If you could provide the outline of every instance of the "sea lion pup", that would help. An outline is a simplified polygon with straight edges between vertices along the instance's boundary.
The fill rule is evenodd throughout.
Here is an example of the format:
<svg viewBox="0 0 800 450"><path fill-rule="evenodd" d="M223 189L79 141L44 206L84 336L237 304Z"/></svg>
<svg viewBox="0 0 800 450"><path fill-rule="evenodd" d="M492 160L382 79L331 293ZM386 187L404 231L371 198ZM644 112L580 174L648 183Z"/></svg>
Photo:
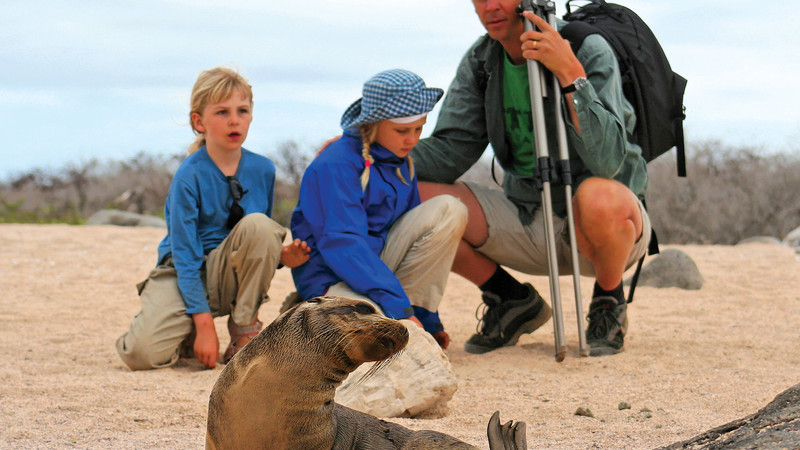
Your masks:
<svg viewBox="0 0 800 450"><path fill-rule="evenodd" d="M210 395L207 428L206 449L267 448L272 449L471 449L475 447L444 434L433 431L414 431L334 403L335 390L348 375L364 362L379 361L383 362L404 348L408 340L408 331L401 322L383 317L368 302L340 297L318 297L296 306L281 315L238 353L222 371ZM490 449L525 449L525 423L499 425L499 413L495 413L489 425Z"/></svg>

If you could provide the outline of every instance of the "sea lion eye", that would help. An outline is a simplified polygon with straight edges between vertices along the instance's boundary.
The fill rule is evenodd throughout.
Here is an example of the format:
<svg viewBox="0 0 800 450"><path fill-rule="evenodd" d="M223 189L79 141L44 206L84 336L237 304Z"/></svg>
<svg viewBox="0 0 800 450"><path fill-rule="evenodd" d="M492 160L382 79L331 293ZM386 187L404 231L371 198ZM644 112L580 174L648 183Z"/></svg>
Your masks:
<svg viewBox="0 0 800 450"><path fill-rule="evenodd" d="M361 314L375 314L376 312L375 308L371 305L366 303L359 303L359 304L355 306L356 313L357 312Z"/></svg>

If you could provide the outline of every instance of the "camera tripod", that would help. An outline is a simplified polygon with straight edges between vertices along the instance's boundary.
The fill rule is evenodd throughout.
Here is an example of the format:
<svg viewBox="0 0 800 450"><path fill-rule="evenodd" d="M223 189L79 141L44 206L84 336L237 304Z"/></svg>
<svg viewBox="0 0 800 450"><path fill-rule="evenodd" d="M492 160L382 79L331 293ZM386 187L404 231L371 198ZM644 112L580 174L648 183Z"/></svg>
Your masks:
<svg viewBox="0 0 800 450"><path fill-rule="evenodd" d="M551 191L551 179L557 173L565 190L567 213L567 222L569 231L579 342L579 355L589 356L589 349L586 342L580 284L580 273L574 222L572 198L572 177L570 169L565 122L560 84L556 76L545 69L539 61L527 60L537 173L537 185L540 191L544 219L555 342L555 357L558 362L564 361L567 348L565 342L560 291ZM544 109L544 100L552 101L555 116L558 148L558 161L554 165L549 154ZM520 6L523 11L530 11L547 21L552 27L556 29L555 4L552 0L523 0ZM534 30L534 25L530 20L523 18L525 31ZM548 99L547 82L552 83L553 98Z"/></svg>

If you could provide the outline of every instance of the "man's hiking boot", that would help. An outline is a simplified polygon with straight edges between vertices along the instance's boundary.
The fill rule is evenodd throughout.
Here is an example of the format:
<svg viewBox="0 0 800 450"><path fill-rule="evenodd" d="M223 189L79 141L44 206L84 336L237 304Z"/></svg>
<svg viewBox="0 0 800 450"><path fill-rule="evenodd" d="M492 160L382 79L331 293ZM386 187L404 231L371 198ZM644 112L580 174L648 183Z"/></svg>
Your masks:
<svg viewBox="0 0 800 450"><path fill-rule="evenodd" d="M616 297L595 297L591 303L588 316L587 342L590 347L590 356L600 356L616 354L623 350L624 338L628 326L627 317L627 302L620 305Z"/></svg>
<svg viewBox="0 0 800 450"><path fill-rule="evenodd" d="M515 345L522 334L531 333L547 322L551 315L551 308L529 283L523 283L529 292L526 298L518 300L503 300L497 295L488 291L482 294L484 312L483 317L479 319L477 332L465 343L465 352L476 354L482 354L502 347Z"/></svg>

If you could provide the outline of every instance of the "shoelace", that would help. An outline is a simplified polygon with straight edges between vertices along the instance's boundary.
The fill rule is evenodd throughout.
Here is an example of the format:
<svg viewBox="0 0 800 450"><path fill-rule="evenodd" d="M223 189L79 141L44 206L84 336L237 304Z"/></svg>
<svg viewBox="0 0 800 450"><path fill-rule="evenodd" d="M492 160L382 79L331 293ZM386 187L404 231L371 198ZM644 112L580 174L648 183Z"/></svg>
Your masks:
<svg viewBox="0 0 800 450"><path fill-rule="evenodd" d="M489 331L484 329L486 324L487 317L489 319L495 319L494 321L499 323L500 308L498 307L492 308L488 305L482 302L478 306L475 313L475 317L478 321L476 325L476 333L487 335L484 331ZM503 334L502 327L500 330L501 338Z"/></svg>
<svg viewBox="0 0 800 450"><path fill-rule="evenodd" d="M614 314L614 307L610 308L598 308L590 312L588 317L589 321L589 326L587 332L588 336L607 336L613 326L621 326L621 325Z"/></svg>
<svg viewBox="0 0 800 450"><path fill-rule="evenodd" d="M484 319L488 311L488 307L485 303L481 302L476 309L475 313L475 317L477 320L476 329L476 333L482 333L481 327L484 322Z"/></svg>

